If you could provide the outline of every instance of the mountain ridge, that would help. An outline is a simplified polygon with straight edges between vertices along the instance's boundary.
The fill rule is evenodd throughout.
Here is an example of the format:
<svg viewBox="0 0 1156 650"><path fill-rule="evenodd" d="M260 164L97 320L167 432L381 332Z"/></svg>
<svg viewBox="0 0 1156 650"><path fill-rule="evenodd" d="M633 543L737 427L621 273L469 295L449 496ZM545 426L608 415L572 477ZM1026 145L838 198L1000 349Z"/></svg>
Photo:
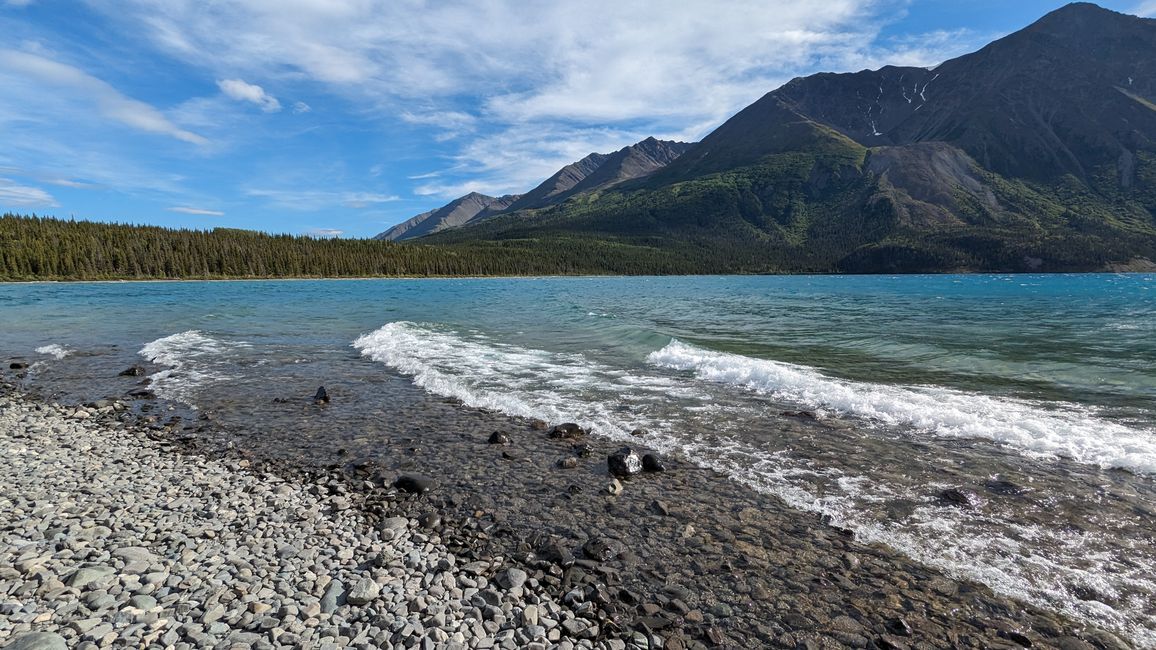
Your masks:
<svg viewBox="0 0 1156 650"><path fill-rule="evenodd" d="M568 164L525 194L493 197L475 192L460 197L441 207L415 216L375 236L374 239L399 240L411 239L464 226L507 212L542 208L562 202L576 195L608 188L624 181L639 178L654 172L674 160L691 145L683 142L664 141L649 137L639 142L622 148L610 154L592 153L576 162Z"/></svg>

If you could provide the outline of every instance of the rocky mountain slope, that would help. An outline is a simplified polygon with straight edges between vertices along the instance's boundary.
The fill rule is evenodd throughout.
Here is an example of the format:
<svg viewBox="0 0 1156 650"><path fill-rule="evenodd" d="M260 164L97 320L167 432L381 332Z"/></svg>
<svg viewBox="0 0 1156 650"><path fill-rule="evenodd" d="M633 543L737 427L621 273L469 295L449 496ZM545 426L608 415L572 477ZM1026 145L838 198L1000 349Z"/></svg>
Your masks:
<svg viewBox="0 0 1156 650"><path fill-rule="evenodd" d="M442 207L416 216L376 236L375 239L401 240L411 239L477 222L505 212L541 208L559 203L577 194L608 188L623 181L643 177L667 165L690 147L688 143L658 140L652 137L609 154L593 153L578 161L567 165L527 193L494 198L474 192L459 198Z"/></svg>

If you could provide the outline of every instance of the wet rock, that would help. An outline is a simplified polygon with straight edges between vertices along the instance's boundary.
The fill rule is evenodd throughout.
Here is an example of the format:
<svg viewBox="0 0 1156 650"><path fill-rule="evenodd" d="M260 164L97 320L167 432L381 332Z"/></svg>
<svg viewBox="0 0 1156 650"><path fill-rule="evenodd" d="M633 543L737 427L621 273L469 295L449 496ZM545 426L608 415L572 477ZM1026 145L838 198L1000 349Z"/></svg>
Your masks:
<svg viewBox="0 0 1156 650"><path fill-rule="evenodd" d="M637 474L642 471L642 460L632 448L628 447L624 447L608 456L607 461L609 472L616 477L629 477Z"/></svg>
<svg viewBox="0 0 1156 650"><path fill-rule="evenodd" d="M572 451L579 457L586 458L594 454L594 450L593 446L587 443L579 443L572 445Z"/></svg>
<svg viewBox="0 0 1156 650"><path fill-rule="evenodd" d="M950 488L940 492L937 496L941 504L959 507L966 509L977 509L983 505L983 500L979 495L970 490L955 488Z"/></svg>
<svg viewBox="0 0 1156 650"><path fill-rule="evenodd" d="M654 454L645 454L642 459L642 470L649 472L664 472L666 468L660 457Z"/></svg>
<svg viewBox="0 0 1156 650"><path fill-rule="evenodd" d="M559 439L575 439L585 436L587 432L582 427L575 423L563 423L553 427L548 434L550 438Z"/></svg>
<svg viewBox="0 0 1156 650"><path fill-rule="evenodd" d="M8 366L12 370L22 370L28 368L29 364L25 362L13 362Z"/></svg>
<svg viewBox="0 0 1156 650"><path fill-rule="evenodd" d="M29 633L19 636L12 642L5 646L5 650L67 650L68 646L65 639L60 635L53 633L38 632L36 633Z"/></svg>
<svg viewBox="0 0 1156 650"><path fill-rule="evenodd" d="M635 437L642 437L648 435L648 430L641 428L637 428L631 431L631 435Z"/></svg>
<svg viewBox="0 0 1156 650"><path fill-rule="evenodd" d="M404 474L397 479L394 483L394 487L405 492L416 494L424 494L430 491L436 486L436 482L432 478L417 474Z"/></svg>
<svg viewBox="0 0 1156 650"><path fill-rule="evenodd" d="M141 388L131 390L127 394L127 396L138 399L155 399L155 394L153 390Z"/></svg>
<svg viewBox="0 0 1156 650"><path fill-rule="evenodd" d="M423 528L430 529L436 528L442 524L442 518L437 512L429 512L422 516L418 519L419 523Z"/></svg>
<svg viewBox="0 0 1156 650"><path fill-rule="evenodd" d="M566 568L574 564L575 558L571 550L558 541L550 541L539 548L536 554L540 559L560 566Z"/></svg>
<svg viewBox="0 0 1156 650"><path fill-rule="evenodd" d="M623 484L617 479L613 479L605 486L605 492L612 496L619 496L623 491Z"/></svg>
<svg viewBox="0 0 1156 650"><path fill-rule="evenodd" d="M1106 604L1114 607L1117 603L1115 599L1091 587L1083 585L1077 585L1072 588L1072 592L1079 600L1087 602L1094 601Z"/></svg>
<svg viewBox="0 0 1156 650"><path fill-rule="evenodd" d="M324 386L320 386L314 396L313 400L315 404L328 404L330 401L330 397L327 391Z"/></svg>
<svg viewBox="0 0 1156 650"><path fill-rule="evenodd" d="M134 365L119 373L119 376L130 376L135 377L144 376L146 373L146 369L142 366L138 364L134 364Z"/></svg>
<svg viewBox="0 0 1156 650"><path fill-rule="evenodd" d="M510 444L511 440L507 434L501 431L493 431L488 439L488 444L497 445L503 445Z"/></svg>
<svg viewBox="0 0 1156 650"><path fill-rule="evenodd" d="M559 468L564 469L572 469L578 467L578 459L575 457L566 457L568 458L559 459L556 464Z"/></svg>
<svg viewBox="0 0 1156 650"><path fill-rule="evenodd" d="M582 551L590 559L600 562L605 562L619 556L627 550L626 546L620 541L614 539L601 537L595 537L588 540L583 546Z"/></svg>

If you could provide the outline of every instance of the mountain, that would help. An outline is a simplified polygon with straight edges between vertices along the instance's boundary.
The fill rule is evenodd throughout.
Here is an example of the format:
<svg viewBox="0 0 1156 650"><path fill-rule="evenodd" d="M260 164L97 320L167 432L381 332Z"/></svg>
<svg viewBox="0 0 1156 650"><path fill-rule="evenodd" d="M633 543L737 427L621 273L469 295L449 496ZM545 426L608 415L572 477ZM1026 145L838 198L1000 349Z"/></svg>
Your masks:
<svg viewBox="0 0 1156 650"><path fill-rule="evenodd" d="M574 195L606 188L626 180L643 177L671 163L692 146L688 143L658 140L651 137L638 143L625 147L611 154L592 153L581 160L564 167L532 190L523 195L508 208L509 212L528 209L535 209L562 202Z"/></svg>
<svg viewBox="0 0 1156 650"><path fill-rule="evenodd" d="M450 228L458 227L477 219L483 219L503 211L518 199L518 195L508 195L500 197L491 197L474 191L440 208L417 215L375 236L379 240L400 240L416 238Z"/></svg>
<svg viewBox="0 0 1156 650"><path fill-rule="evenodd" d="M376 239L399 240L411 239L478 222L501 213L541 208L562 202L575 195L607 188L626 180L636 179L652 173L673 161L691 146L687 143L658 140L652 137L609 154L593 153L578 161L567 165L527 193L496 198L474 193L458 198L441 208L417 215L374 237Z"/></svg>
<svg viewBox="0 0 1156 650"><path fill-rule="evenodd" d="M931 69L893 66L847 74L826 73L795 79L748 106L687 151L647 175L617 182L596 193L582 192L581 185L609 164L604 160L578 180L573 172L534 202L521 198L503 215L432 238L429 243L474 241L531 242L538 246L590 238L655 249L705 272L897 272L962 270L1039 271L1086 270L1152 265L1156 250L1156 21L1112 12L1085 2L1058 9L1025 29Z"/></svg>

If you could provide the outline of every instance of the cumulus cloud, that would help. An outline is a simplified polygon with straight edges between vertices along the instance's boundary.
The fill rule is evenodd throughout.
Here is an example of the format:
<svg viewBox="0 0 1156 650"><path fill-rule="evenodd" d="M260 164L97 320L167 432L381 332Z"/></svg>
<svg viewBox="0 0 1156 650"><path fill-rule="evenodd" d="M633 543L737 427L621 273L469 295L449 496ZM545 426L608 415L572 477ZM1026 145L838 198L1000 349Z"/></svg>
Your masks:
<svg viewBox="0 0 1156 650"><path fill-rule="evenodd" d="M318 238L334 238L339 237L344 234L344 231L339 229L321 228L313 228L306 231L307 235Z"/></svg>
<svg viewBox="0 0 1156 650"><path fill-rule="evenodd" d="M240 79L226 79L217 81L217 85L225 95L235 100L255 104L265 112L277 112L281 110L281 104L276 98L268 94L261 86L248 83Z"/></svg>
<svg viewBox="0 0 1156 650"><path fill-rule="evenodd" d="M30 79L37 83L73 92L85 101L91 103L102 116L141 131L169 136L189 143L201 145L208 143L205 138L176 125L160 111L151 105L125 96L109 84L75 67L39 55L12 50L0 50L0 71Z"/></svg>
<svg viewBox="0 0 1156 650"><path fill-rule="evenodd" d="M37 207L59 207L59 203L47 192L39 188L21 185L10 179L0 177L0 205L20 208Z"/></svg>
<svg viewBox="0 0 1156 650"><path fill-rule="evenodd" d="M167 211L183 214L205 216L224 216L225 213L221 211L189 207L180 206L176 207L171 207L167 208Z"/></svg>

